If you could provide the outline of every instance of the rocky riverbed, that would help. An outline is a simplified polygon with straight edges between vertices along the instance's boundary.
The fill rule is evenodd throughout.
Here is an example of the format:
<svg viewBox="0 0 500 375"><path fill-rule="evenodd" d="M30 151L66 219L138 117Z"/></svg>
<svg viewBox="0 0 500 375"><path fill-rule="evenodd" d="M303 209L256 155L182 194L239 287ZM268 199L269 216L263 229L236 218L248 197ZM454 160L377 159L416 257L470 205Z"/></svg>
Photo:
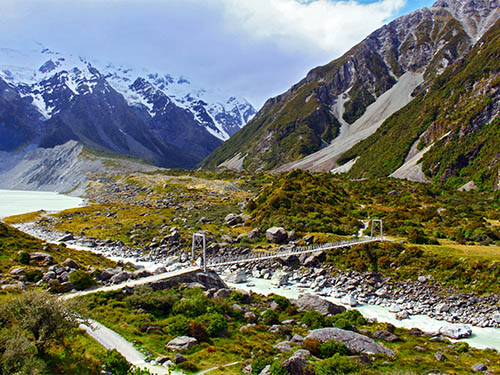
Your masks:
<svg viewBox="0 0 500 375"><path fill-rule="evenodd" d="M400 319L405 319L412 315L426 315L435 319L455 323L465 323L480 327L500 328L500 317L499 296L493 295L482 297L469 293L465 294L443 289L431 277L422 275L416 281L396 282L377 273L342 272L332 267L322 265L326 255L320 251L316 253L298 256L293 255L273 260L262 261L217 269L219 273L229 277L228 281L234 283L246 282L248 277L269 279L277 286L293 285L294 287L310 289L318 295L342 299L344 303L353 307L359 304L379 305L386 307ZM51 242L63 242L72 247L88 249L109 258L116 260L129 261L137 265L147 265L157 273L174 271L189 264L188 254L181 251L178 232L173 228L161 239L142 249L129 247L118 241L104 240L76 236L70 233L58 232L43 228L35 223L23 223L15 226L19 229L40 239ZM221 256L230 257L248 254L252 250L239 248L226 243L214 243L207 248L208 257ZM137 275L120 272L119 281L110 270L103 281L116 282L149 275L148 270L136 271Z"/></svg>

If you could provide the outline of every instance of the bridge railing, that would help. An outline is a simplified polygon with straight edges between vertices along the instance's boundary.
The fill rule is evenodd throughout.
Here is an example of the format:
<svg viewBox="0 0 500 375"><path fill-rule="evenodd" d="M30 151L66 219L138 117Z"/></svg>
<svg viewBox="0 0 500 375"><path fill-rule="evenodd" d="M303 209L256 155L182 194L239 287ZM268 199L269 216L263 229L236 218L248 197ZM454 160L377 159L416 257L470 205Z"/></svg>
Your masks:
<svg viewBox="0 0 500 375"><path fill-rule="evenodd" d="M207 265L212 266L234 264L260 260L263 259L271 259L290 255L301 254L347 246L353 246L359 244L367 243L371 242L384 241L383 237L370 237L367 239L359 239L345 240L337 242L318 245L312 245L301 247L294 247L290 249L277 250L265 253L253 253L246 256L241 255L237 256L220 256L207 259Z"/></svg>

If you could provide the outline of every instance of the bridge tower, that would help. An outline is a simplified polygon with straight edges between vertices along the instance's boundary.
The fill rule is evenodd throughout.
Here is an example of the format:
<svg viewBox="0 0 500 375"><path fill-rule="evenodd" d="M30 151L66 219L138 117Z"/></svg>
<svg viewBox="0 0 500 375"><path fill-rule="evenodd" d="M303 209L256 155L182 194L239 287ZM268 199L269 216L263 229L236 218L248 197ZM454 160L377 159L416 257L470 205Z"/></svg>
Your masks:
<svg viewBox="0 0 500 375"><path fill-rule="evenodd" d="M202 247L203 251L203 261L202 259L203 265L203 271L206 272L206 240L205 233L195 233L197 232L193 233L192 242L192 248L191 257L194 261L194 252L195 248L200 247Z"/></svg>
<svg viewBox="0 0 500 375"><path fill-rule="evenodd" d="M380 233L380 238L383 242L383 227L382 220L380 219L372 219L371 222L371 238L375 237L374 236L374 232L376 228L376 225L374 224L378 224Z"/></svg>

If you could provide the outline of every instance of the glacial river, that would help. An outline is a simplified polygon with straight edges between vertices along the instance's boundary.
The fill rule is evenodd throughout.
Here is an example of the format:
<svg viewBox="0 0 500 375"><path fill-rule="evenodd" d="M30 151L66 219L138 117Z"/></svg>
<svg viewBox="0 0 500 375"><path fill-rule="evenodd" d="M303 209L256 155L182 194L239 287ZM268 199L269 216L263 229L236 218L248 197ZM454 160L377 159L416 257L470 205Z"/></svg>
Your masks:
<svg viewBox="0 0 500 375"><path fill-rule="evenodd" d="M75 208L83 205L84 199L71 197L55 193L43 192L0 190L0 218L13 215L37 211L42 209L48 211L58 211L71 208ZM399 327L411 328L415 327L427 331L436 331L442 326L452 324L434 319L423 315L413 316L401 321L395 320L395 314L391 313L385 307L373 305L362 305L356 307L366 318L375 318L381 322L388 322ZM270 280L252 279L248 280L255 285L250 287L246 284L231 284L232 287L249 290L262 294L274 293L290 298L297 298L299 294L307 292L314 293L307 289L291 286L277 288L271 285ZM470 338L459 340L468 342L472 346L478 348L494 348L500 351L500 329L471 327L473 334ZM148 268L157 268L155 264L142 264ZM326 298L335 303L340 304L340 300L332 298ZM133 259L121 259L135 263Z"/></svg>

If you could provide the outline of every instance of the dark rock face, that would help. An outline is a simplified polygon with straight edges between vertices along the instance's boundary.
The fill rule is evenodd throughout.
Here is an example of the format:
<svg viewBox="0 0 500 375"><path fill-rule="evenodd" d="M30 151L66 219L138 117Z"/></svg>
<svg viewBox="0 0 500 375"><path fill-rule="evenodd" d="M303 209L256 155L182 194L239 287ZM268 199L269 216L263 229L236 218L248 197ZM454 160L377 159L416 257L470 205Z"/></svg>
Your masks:
<svg viewBox="0 0 500 375"><path fill-rule="evenodd" d="M356 353L371 354L385 354L393 357L395 354L392 350L388 349L366 336L350 331L344 330L337 328L323 328L321 329L312 330L306 338L315 339L323 343L330 340L334 340L338 342L343 342L349 350Z"/></svg>
<svg viewBox="0 0 500 375"><path fill-rule="evenodd" d="M323 315L334 314L338 314L345 311L345 307L336 305L326 300L314 295L308 294L299 295L299 296L295 303L300 310L306 310L311 309L317 311Z"/></svg>
<svg viewBox="0 0 500 375"><path fill-rule="evenodd" d="M196 282L204 286L207 290L212 289L228 289L227 285L224 282L216 273L212 271L208 271L205 273L198 271L193 271L193 272L175 277L165 280L156 281L149 284L154 291L168 289L172 288L181 284L187 284Z"/></svg>

